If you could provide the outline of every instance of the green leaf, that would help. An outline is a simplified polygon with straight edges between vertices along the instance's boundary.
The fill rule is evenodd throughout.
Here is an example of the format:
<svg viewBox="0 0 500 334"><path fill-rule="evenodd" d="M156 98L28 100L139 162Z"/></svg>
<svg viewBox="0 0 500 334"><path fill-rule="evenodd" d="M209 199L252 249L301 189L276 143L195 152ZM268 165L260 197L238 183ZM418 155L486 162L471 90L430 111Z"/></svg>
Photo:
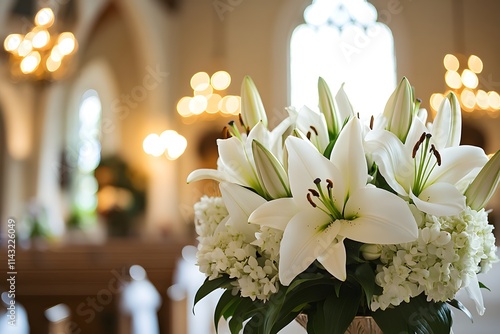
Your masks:
<svg viewBox="0 0 500 334"><path fill-rule="evenodd" d="M473 322L473 317L470 311L459 301L455 299L451 299L453 300L449 300L447 303L456 308L460 310L466 314L469 319Z"/></svg>
<svg viewBox="0 0 500 334"><path fill-rule="evenodd" d="M372 315L384 334L398 334L402 332L429 334L434 334L449 333L451 328L452 322L451 312L446 303L442 302L427 302L424 293L411 299L409 303L403 302L398 306L384 310L378 310L372 313Z"/></svg>
<svg viewBox="0 0 500 334"><path fill-rule="evenodd" d="M365 294L367 303L366 305L370 305L371 300L374 293L375 285L375 275L373 270L367 262L356 267L356 269L353 274L354 279L361 285Z"/></svg>
<svg viewBox="0 0 500 334"><path fill-rule="evenodd" d="M480 289L481 288L483 288L491 292L490 288L485 285L481 282L479 282Z"/></svg>
<svg viewBox="0 0 500 334"><path fill-rule="evenodd" d="M251 301L253 300L247 297L243 298L240 297L240 302L234 310L232 316L229 321L229 328L232 334L238 334L242 330L244 322L251 317L257 308L257 306L260 306L260 302L256 301Z"/></svg>
<svg viewBox="0 0 500 334"><path fill-rule="evenodd" d="M311 330L316 334L344 334L357 313L359 308L362 293L361 288L358 284L351 284L346 282L342 284L339 297L334 293L329 293L323 303L318 303L316 312L310 312L312 323Z"/></svg>
<svg viewBox="0 0 500 334"><path fill-rule="evenodd" d="M207 278L197 292L194 299L193 310L192 310L194 314L194 308L195 306L199 301L210 293L217 289L225 286L227 284L228 286L231 280L226 276L223 276L212 280L210 280Z"/></svg>
<svg viewBox="0 0 500 334"><path fill-rule="evenodd" d="M214 322L216 329L217 334L218 332L218 325L221 317L224 316L225 319L228 319L233 313L235 309L242 299L238 296L233 296L232 291L229 289L223 293L216 306L214 313Z"/></svg>

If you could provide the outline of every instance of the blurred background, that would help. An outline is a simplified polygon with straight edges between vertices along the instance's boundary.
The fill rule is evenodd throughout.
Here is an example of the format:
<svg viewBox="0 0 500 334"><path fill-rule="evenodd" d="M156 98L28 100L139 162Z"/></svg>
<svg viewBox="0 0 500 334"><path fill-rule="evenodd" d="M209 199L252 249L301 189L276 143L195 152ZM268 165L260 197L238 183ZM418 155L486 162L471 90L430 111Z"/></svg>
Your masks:
<svg viewBox="0 0 500 334"><path fill-rule="evenodd" d="M343 83L357 113L366 118L381 113L388 97L404 75L409 79L431 120L446 92L454 91L459 97L463 113L462 143L481 146L490 155L500 148L500 45L500 2L493 0L370 0L4 0L0 2L0 36L4 42L0 57L0 232L2 245L6 246L11 227L15 224L15 301L25 308L32 333L133 333L134 321L152 318L138 316L138 296L134 307L125 306L124 287L141 281L152 294L146 301L159 326L143 333L195 333L190 313L190 299L200 282L193 260L195 241L192 206L204 194L219 194L215 182L186 183L186 176L196 168L216 168L217 152L216 139L222 137L222 128L239 114L241 80L249 74L257 85L272 127L285 117L287 105L317 107L317 78L322 75L335 93ZM497 193L490 203L492 225L499 222L500 200ZM0 269L9 273L7 247L2 247ZM0 290L9 291L9 282L1 279ZM210 315L202 326L209 333ZM57 327L64 320L66 330Z"/></svg>

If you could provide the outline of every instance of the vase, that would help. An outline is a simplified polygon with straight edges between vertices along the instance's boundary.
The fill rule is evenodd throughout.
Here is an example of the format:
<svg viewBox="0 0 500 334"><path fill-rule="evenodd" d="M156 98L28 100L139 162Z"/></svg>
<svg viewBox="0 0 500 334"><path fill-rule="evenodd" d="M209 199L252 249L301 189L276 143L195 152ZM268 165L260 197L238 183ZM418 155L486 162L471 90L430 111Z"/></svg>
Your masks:
<svg viewBox="0 0 500 334"><path fill-rule="evenodd" d="M375 321L372 316L356 316L353 320L348 328L345 333L348 334L383 334L383 333ZM303 314L299 314L296 318L296 320L303 328L307 329L307 315Z"/></svg>

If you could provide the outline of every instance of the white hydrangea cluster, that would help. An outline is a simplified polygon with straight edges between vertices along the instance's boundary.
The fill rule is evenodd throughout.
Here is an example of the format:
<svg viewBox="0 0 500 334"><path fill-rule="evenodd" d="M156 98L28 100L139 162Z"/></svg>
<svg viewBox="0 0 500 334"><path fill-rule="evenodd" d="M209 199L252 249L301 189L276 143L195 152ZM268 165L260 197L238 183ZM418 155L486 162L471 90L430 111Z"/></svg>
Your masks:
<svg viewBox="0 0 500 334"><path fill-rule="evenodd" d="M409 302L410 298L424 292L428 301L445 301L449 299L453 299L458 290L468 285L470 280L476 273L488 271L494 262L497 262L495 239L492 232L493 226L488 223L487 214L484 209L477 211L468 208L456 216L448 216L438 217L423 213L416 217L419 228L419 236L415 242L396 245L381 245L380 265L377 266L376 277L376 283L383 288L383 294L373 297L371 305L372 310L380 309L384 310L391 305L397 306L404 301Z"/></svg>
<svg viewBox="0 0 500 334"><path fill-rule="evenodd" d="M253 300L257 299L265 301L269 299L270 295L277 292L279 280L278 276L279 244L283 232L265 227L256 234L257 239L251 244L246 242L244 235L225 224L228 214L222 198L204 196L194 205L195 217L195 224L199 242L197 255L199 270L208 276L211 280L226 274L235 279L232 283L234 287L234 294L239 293L243 297L249 297Z"/></svg>

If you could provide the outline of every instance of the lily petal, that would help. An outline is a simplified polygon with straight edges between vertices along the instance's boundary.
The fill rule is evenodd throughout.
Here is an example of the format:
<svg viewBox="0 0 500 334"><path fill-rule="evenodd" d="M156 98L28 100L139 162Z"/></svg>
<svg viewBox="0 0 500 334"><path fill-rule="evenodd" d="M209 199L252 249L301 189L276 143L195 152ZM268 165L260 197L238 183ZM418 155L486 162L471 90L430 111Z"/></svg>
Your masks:
<svg viewBox="0 0 500 334"><path fill-rule="evenodd" d="M219 158L222 163L224 173L225 171L231 177L238 180L238 183L256 189L260 189L254 170L247 157L246 152L240 140L236 137L232 137L227 139L218 139L217 142L219 154Z"/></svg>
<svg viewBox="0 0 500 334"><path fill-rule="evenodd" d="M347 277L346 268L346 251L343 242L345 238L339 237L337 241L332 243L323 254L318 257L318 261L323 265L328 272L341 281L345 281Z"/></svg>
<svg viewBox="0 0 500 334"><path fill-rule="evenodd" d="M299 206L309 209L311 206L307 199L308 189L314 187L313 180L318 178L323 180L330 179L334 180L335 184L334 190L339 189L339 194L343 195L345 192L344 182L339 170L330 161L317 151L313 145L309 141L300 139L295 137L289 137L286 142L286 146L289 154L289 169L288 173L290 182L290 186L294 199ZM343 203L343 197L337 197L337 198ZM338 194L334 193L334 197Z"/></svg>
<svg viewBox="0 0 500 334"><path fill-rule="evenodd" d="M244 234L247 241L253 241L255 238L255 233L258 229L257 225L248 223L248 219L252 212L262 204L267 203L265 199L253 192L243 187L230 183L224 182L220 184L221 194L229 214L229 218L226 224L235 227Z"/></svg>
<svg viewBox="0 0 500 334"><path fill-rule="evenodd" d="M476 168L481 168L487 163L488 158L482 149L478 147L462 145L463 146L449 147L439 151L441 158L441 166L436 167L430 175L429 178L428 183L434 183L437 181L455 184L468 174L468 173Z"/></svg>
<svg viewBox="0 0 500 334"><path fill-rule="evenodd" d="M470 281L468 285L465 289L469 297L474 301L478 314L482 316L484 314L485 310L482 293L481 292L478 280L476 273L470 280Z"/></svg>
<svg viewBox="0 0 500 334"><path fill-rule="evenodd" d="M456 187L451 184L445 183L436 183L427 187L420 193L418 197L411 193L410 196L417 208L424 212L437 216L451 216L456 215L465 209L465 197Z"/></svg>
<svg viewBox="0 0 500 334"><path fill-rule="evenodd" d="M418 226L407 202L395 195L389 192L379 188L367 188L353 192L346 205L344 213L346 218L355 217L351 220L344 220L340 221L341 227L339 234L350 239L365 243L384 244L394 244L398 243L411 242L417 239L418 235Z"/></svg>
<svg viewBox="0 0 500 334"><path fill-rule="evenodd" d="M373 159L376 163L381 173L391 188L399 194L404 196L408 196L410 184L408 181L405 185L406 189L400 182L400 180L406 180L413 176L413 163L410 155L407 154L405 147L397 137L391 132L384 130L372 130L366 137L365 147L368 152L371 153Z"/></svg>
<svg viewBox="0 0 500 334"><path fill-rule="evenodd" d="M281 198L279 199L273 200L263 204L252 213L249 217L249 222L256 224L271 227L283 231L289 222L298 211L298 209L293 198Z"/></svg>
<svg viewBox="0 0 500 334"><path fill-rule="evenodd" d="M321 211L317 210L311 208L300 212L291 219L284 232L280 247L279 279L282 284L288 286L295 277L309 267L331 244L337 235L336 231L340 229L339 224L332 224L329 233L321 229L321 226L328 224L330 221L330 217Z"/></svg>
<svg viewBox="0 0 500 334"><path fill-rule="evenodd" d="M302 132L307 135L307 137L321 153L325 150L329 143L329 138L327 126L324 115L309 108L305 106L299 110L296 121L296 127Z"/></svg>
<svg viewBox="0 0 500 334"><path fill-rule="evenodd" d="M335 99L337 106L338 122L337 120L338 130L336 131L340 131L346 120L355 115L353 108L344 89L344 84L342 84L337 93Z"/></svg>
<svg viewBox="0 0 500 334"><path fill-rule="evenodd" d="M215 180L221 182L227 181L228 182L238 183L240 184L239 180L237 180L228 175L228 173L225 173L221 171L212 169L197 169L199 170L195 170L188 175L187 179L187 183L189 183L202 180L209 179Z"/></svg>
<svg viewBox="0 0 500 334"><path fill-rule="evenodd" d="M331 153L330 159L341 173L342 177L346 184L346 188L342 198L344 200L349 196L348 191L366 186L367 178L367 165L362 140L361 127L357 118L352 118L346 125L340 134L336 143Z"/></svg>

